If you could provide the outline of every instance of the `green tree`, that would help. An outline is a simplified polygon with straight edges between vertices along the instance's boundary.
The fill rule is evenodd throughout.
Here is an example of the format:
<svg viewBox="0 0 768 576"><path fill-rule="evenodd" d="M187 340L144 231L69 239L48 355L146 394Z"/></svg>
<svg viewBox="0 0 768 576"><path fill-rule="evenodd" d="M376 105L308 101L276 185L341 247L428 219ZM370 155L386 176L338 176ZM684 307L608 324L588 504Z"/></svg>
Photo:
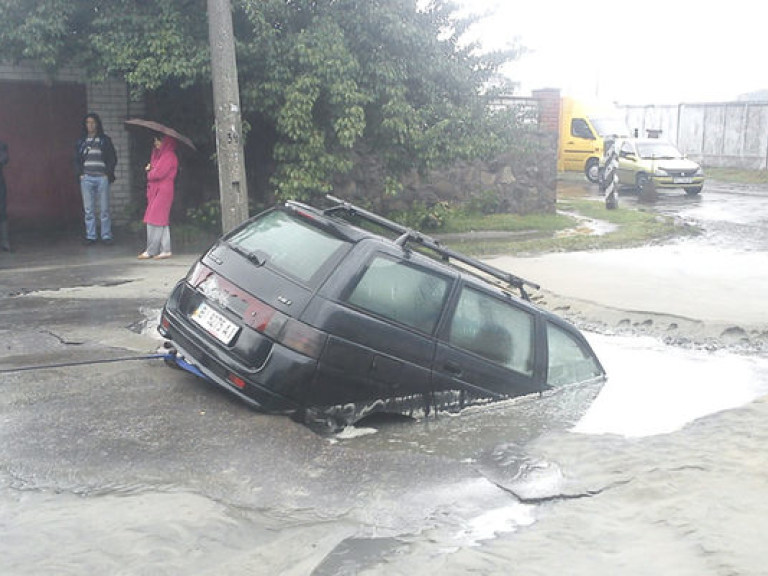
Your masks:
<svg viewBox="0 0 768 576"><path fill-rule="evenodd" d="M377 157L384 168L388 192L397 192L397 177L413 168L424 172L456 160L489 157L509 145L516 125L513 116L488 112L481 90L503 62L515 57L515 50L479 55L475 45L463 45L461 39L473 20L456 18L454 5L449 0L433 0L420 10L414 0L233 0L242 104L246 123L265 128L274 165L272 184L281 197L305 198L330 189L334 176L351 171L359 152ZM52 71L67 65L82 67L95 79L110 75L124 77L134 91L179 93L178 88L189 88L210 82L206 0L1 0L0 5L0 51L10 60L36 60Z"/></svg>

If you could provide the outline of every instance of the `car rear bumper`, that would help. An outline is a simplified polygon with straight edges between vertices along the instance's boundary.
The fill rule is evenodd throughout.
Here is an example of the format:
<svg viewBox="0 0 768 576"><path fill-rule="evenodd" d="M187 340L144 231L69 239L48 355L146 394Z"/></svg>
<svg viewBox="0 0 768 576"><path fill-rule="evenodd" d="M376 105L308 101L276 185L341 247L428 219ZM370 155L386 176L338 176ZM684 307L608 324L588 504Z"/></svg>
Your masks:
<svg viewBox="0 0 768 576"><path fill-rule="evenodd" d="M268 412L287 412L302 408L302 390L311 384L317 365L316 361L278 344L273 344L272 349L265 362L256 369L246 367L220 347L206 340L178 313L166 306L163 311L161 325L158 329L163 337L167 338L185 362L195 367L210 381L229 391L256 408Z"/></svg>

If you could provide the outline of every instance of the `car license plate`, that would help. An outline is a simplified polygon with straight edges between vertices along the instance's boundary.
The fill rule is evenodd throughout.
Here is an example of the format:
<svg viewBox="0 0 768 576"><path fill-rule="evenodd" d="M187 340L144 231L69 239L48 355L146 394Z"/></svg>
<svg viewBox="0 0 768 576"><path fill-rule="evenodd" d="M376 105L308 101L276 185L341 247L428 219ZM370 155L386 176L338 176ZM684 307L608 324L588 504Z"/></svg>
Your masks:
<svg viewBox="0 0 768 576"><path fill-rule="evenodd" d="M682 184L689 184L693 182L693 178L691 177L677 177L673 179L674 184L675 183Z"/></svg>
<svg viewBox="0 0 768 576"><path fill-rule="evenodd" d="M192 320L226 345L231 343L238 331L239 327L219 313L203 302L191 315Z"/></svg>

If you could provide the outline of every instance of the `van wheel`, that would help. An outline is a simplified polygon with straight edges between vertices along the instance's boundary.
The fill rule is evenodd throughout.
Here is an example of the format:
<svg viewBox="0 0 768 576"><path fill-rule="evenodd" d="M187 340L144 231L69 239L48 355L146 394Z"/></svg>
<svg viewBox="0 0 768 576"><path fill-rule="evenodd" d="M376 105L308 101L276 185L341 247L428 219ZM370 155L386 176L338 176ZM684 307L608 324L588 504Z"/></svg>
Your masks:
<svg viewBox="0 0 768 576"><path fill-rule="evenodd" d="M599 163L597 158L590 158L587 162L585 166L585 174L588 180L593 183L599 183Z"/></svg>

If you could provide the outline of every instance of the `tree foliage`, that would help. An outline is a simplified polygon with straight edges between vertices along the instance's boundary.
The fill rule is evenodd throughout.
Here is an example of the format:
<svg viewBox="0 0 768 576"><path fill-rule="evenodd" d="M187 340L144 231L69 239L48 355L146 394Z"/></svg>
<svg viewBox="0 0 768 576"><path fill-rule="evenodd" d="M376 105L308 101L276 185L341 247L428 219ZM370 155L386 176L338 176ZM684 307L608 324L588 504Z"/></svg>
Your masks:
<svg viewBox="0 0 768 576"><path fill-rule="evenodd" d="M433 0L419 10L416 0L233 0L241 96L246 121L270 128L274 164L273 185L281 196L305 198L312 193L328 191L335 175L348 173L359 150L377 156L387 172L390 192L396 191L397 176L414 168L423 172L456 160L488 157L508 145L514 133L514 118L489 112L480 92L502 63L516 56L514 50L478 56L476 45L463 45L461 39L473 20L455 18L455 8L449 0ZM0 49L7 59L40 61L50 71L69 65L85 69L96 79L111 75L123 76L135 91L157 91L168 86L188 87L210 82L209 45L205 0L2 0L0 7Z"/></svg>

